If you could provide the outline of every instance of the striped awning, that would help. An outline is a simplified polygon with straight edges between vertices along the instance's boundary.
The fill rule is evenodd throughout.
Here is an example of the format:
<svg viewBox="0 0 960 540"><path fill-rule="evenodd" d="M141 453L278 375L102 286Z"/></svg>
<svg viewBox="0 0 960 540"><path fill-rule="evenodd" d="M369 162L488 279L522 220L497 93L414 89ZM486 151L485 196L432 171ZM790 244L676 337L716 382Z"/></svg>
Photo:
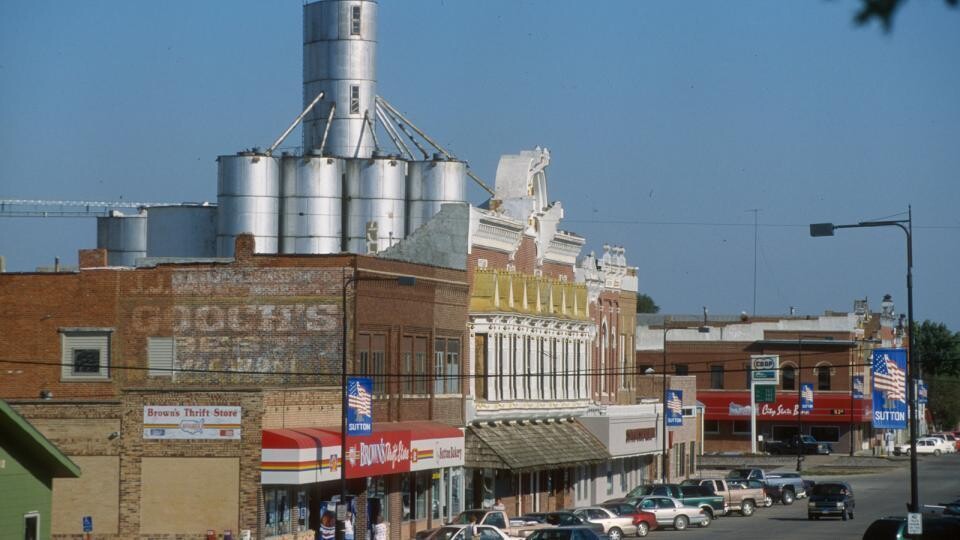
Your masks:
<svg viewBox="0 0 960 540"><path fill-rule="evenodd" d="M363 437L348 436L346 442L346 478L359 478L464 465L464 436L461 428L428 421L374 423L372 435ZM261 484L303 485L340 479L340 467L345 465L341 455L341 437L338 427L312 427L306 428L266 429L262 431L261 471Z"/></svg>

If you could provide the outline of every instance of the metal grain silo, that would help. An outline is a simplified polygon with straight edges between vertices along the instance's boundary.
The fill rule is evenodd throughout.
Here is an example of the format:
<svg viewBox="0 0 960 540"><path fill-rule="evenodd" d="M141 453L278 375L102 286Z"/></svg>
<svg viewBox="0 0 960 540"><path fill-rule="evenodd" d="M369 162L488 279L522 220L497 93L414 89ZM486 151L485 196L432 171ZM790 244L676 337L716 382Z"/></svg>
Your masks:
<svg viewBox="0 0 960 540"><path fill-rule="evenodd" d="M379 252L400 241L405 235L405 191L407 162L396 157L377 157L369 160L348 160L346 189L347 203L347 248L349 252L362 254Z"/></svg>
<svg viewBox="0 0 960 540"><path fill-rule="evenodd" d="M209 203L192 204L186 203L181 205L153 206L148 209L147 238L147 257L209 258L217 256L217 206Z"/></svg>
<svg viewBox="0 0 960 540"><path fill-rule="evenodd" d="M217 255L223 257L232 257L234 253L234 244L236 236L243 233L252 233L255 238L255 252L260 253L278 253L280 176L279 159L267 155L250 152L243 152L236 155L218 157Z"/></svg>
<svg viewBox="0 0 960 540"><path fill-rule="evenodd" d="M376 32L378 3L371 0L324 0L304 5L303 63L304 107L320 92L325 92L325 102L314 108L303 121L303 145L305 154L320 147L331 106L336 105L325 148L325 154L341 157L370 158L375 146L369 126L376 125L375 103L376 89ZM366 124L365 117L369 119L370 124Z"/></svg>
<svg viewBox="0 0 960 540"><path fill-rule="evenodd" d="M145 257L147 250L147 214L142 211L137 215L125 215L116 211L111 211L109 216L97 218L97 248L107 249L108 262L109 266L135 266L137 258Z"/></svg>
<svg viewBox="0 0 960 540"><path fill-rule="evenodd" d="M290 254L319 254L340 252L342 247L342 191L344 163L341 159L308 155L304 156L283 156L282 161L282 179L280 252Z"/></svg>
<svg viewBox="0 0 960 540"><path fill-rule="evenodd" d="M411 233L439 212L442 204L446 203L466 201L466 163L462 161L445 159L436 154L433 160L410 162L407 180L407 234Z"/></svg>

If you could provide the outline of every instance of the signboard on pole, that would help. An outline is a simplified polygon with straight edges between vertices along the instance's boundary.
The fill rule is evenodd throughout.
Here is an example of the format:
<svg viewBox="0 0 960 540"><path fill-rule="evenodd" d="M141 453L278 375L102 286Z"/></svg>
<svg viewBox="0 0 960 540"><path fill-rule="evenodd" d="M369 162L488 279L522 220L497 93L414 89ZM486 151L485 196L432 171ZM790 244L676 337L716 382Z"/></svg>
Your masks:
<svg viewBox="0 0 960 540"><path fill-rule="evenodd" d="M907 425L906 360L906 351L902 349L877 349L873 351L871 367L873 384L872 395L872 427L880 429L906 429Z"/></svg>
<svg viewBox="0 0 960 540"><path fill-rule="evenodd" d="M801 402L800 407L801 411L812 411L814 408L814 392L812 383L803 383L801 386Z"/></svg>
<svg viewBox="0 0 960 540"><path fill-rule="evenodd" d="M755 403L776 403L776 386L768 384L756 384L754 387Z"/></svg>
<svg viewBox="0 0 960 540"><path fill-rule="evenodd" d="M908 526L907 535L923 535L922 526L922 514L918 512L916 513L908 513Z"/></svg>
<svg viewBox="0 0 960 540"><path fill-rule="evenodd" d="M347 398L348 402L347 415L347 436L370 436L372 432L372 378L350 377L347 384Z"/></svg>
<svg viewBox="0 0 960 540"><path fill-rule="evenodd" d="M864 397L864 379L863 375L853 376L853 386L852 390L853 394L853 399L858 399L862 400Z"/></svg>
<svg viewBox="0 0 960 540"><path fill-rule="evenodd" d="M917 398L919 404L928 404L928 387L924 381L920 380L917 387Z"/></svg>
<svg viewBox="0 0 960 540"><path fill-rule="evenodd" d="M682 422L683 418L682 413L682 390L671 390L673 389L667 391L666 407L666 421L668 426L682 426Z"/></svg>
<svg viewBox="0 0 960 540"><path fill-rule="evenodd" d="M779 355L751 355L751 380L755 383L780 384Z"/></svg>

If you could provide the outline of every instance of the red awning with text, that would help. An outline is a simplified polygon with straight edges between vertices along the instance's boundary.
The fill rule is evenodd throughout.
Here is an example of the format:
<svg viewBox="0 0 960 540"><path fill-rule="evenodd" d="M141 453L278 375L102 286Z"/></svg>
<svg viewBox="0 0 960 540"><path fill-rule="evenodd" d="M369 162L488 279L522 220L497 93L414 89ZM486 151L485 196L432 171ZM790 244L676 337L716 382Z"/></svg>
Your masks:
<svg viewBox="0 0 960 540"><path fill-rule="evenodd" d="M366 437L348 437L346 451L346 478L359 478L449 467L464 466L464 434L460 428L427 421L413 421L374 424L373 433ZM263 429L261 480L263 484L306 484L340 479L340 468L345 462L340 456L340 430L335 427Z"/></svg>

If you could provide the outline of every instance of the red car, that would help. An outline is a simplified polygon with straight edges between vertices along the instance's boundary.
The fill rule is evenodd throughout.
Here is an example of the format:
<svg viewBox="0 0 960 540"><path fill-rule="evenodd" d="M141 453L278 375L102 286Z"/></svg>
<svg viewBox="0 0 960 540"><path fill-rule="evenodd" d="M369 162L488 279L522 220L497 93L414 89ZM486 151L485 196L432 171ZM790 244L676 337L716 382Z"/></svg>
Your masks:
<svg viewBox="0 0 960 540"><path fill-rule="evenodd" d="M647 535L650 530L655 530L657 527L656 515L650 512L637 510L632 514L633 522L637 527L637 534L642 537Z"/></svg>
<svg viewBox="0 0 960 540"><path fill-rule="evenodd" d="M633 523L637 528L637 535L641 537L647 536L648 532L657 528L657 523L655 514L641 510L633 505L625 502L605 502L601 506L619 516L624 517L628 516L632 517Z"/></svg>

